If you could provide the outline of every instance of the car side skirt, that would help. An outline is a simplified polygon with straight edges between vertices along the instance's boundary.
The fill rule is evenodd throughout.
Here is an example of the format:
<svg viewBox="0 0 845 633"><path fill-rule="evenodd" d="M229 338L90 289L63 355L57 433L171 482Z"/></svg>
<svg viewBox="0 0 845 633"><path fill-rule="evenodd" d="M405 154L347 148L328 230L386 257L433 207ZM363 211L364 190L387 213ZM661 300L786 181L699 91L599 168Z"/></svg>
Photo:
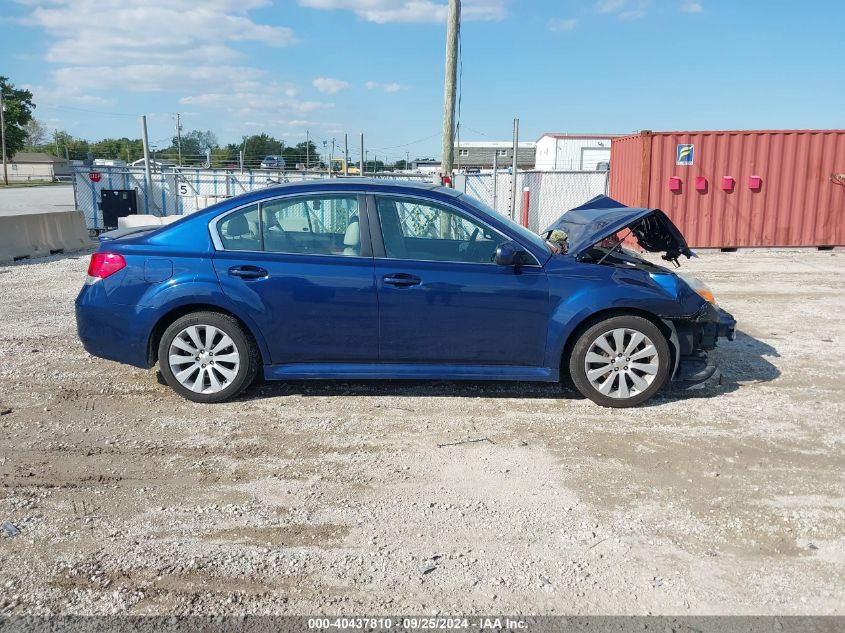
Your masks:
<svg viewBox="0 0 845 633"><path fill-rule="evenodd" d="M295 364L269 365L264 367L264 379L270 380L347 379L394 379L425 380L512 381L557 382L559 378L559 370L550 368L500 365L455 365L423 364L331 363L297 363Z"/></svg>

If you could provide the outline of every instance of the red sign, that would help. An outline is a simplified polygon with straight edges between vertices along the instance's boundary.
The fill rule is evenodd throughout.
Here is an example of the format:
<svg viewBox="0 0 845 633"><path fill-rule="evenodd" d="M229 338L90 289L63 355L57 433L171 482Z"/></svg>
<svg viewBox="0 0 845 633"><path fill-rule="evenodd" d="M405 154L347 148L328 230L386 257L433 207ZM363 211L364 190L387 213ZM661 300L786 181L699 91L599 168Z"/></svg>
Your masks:
<svg viewBox="0 0 845 633"><path fill-rule="evenodd" d="M101 173L99 172L91 171L93 172L89 172L89 179L93 182L99 182L101 179Z"/></svg>

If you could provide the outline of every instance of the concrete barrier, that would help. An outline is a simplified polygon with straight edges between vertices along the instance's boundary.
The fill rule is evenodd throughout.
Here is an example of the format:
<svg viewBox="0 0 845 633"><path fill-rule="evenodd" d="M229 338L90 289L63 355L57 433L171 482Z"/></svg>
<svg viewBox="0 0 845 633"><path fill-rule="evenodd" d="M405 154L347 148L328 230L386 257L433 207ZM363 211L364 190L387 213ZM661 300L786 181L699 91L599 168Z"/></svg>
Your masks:
<svg viewBox="0 0 845 633"><path fill-rule="evenodd" d="M135 215L130 215L118 218L118 229L131 228L149 226L160 226L162 218L158 216L147 214L139 214Z"/></svg>
<svg viewBox="0 0 845 633"><path fill-rule="evenodd" d="M148 226L161 226L170 224L180 219L185 216L180 215L162 216L156 216L149 214L137 214L118 218L118 229Z"/></svg>
<svg viewBox="0 0 845 633"><path fill-rule="evenodd" d="M64 252L72 252L95 247L97 243L90 239L82 212L77 211L56 212L0 216L0 264L10 263L16 260L44 256Z"/></svg>

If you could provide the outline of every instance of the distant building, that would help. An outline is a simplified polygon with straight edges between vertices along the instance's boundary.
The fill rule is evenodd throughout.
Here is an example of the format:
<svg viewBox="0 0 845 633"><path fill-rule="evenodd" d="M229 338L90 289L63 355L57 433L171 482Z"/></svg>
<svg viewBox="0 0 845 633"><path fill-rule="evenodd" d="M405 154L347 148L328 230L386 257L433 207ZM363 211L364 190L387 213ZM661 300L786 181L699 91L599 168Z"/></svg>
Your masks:
<svg viewBox="0 0 845 633"><path fill-rule="evenodd" d="M459 145L456 144L454 152L454 166L456 170L477 169L483 169L488 170L493 168L495 159L497 168L503 170L513 166L513 143L508 141L494 142L487 142L461 141ZM518 169L534 169L535 165L536 142L520 142L518 147L517 164Z"/></svg>
<svg viewBox="0 0 845 633"><path fill-rule="evenodd" d="M442 164L440 160L428 159L417 159L411 162L411 167L412 171L435 174L440 172Z"/></svg>
<svg viewBox="0 0 845 633"><path fill-rule="evenodd" d="M53 181L60 177L72 176L71 166L67 160L42 152L17 152L9 163L8 168L8 175L10 180L19 181L40 180Z"/></svg>
<svg viewBox="0 0 845 633"><path fill-rule="evenodd" d="M536 142L536 169L546 171L607 171L610 160L611 140L620 135L560 134L546 133Z"/></svg>

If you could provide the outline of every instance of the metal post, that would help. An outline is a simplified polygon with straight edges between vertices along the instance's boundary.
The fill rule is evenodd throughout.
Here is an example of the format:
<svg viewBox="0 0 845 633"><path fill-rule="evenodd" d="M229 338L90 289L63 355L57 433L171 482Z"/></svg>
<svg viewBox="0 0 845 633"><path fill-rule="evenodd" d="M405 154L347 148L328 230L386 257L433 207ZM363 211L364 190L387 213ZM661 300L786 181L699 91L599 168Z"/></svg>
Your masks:
<svg viewBox="0 0 845 633"><path fill-rule="evenodd" d="M361 150L359 162L359 176L363 177L364 175L364 134L363 131L360 135L360 150Z"/></svg>
<svg viewBox="0 0 845 633"><path fill-rule="evenodd" d="M494 151L493 161L492 184L492 208L496 211L498 211L497 206L497 162L498 150Z"/></svg>
<svg viewBox="0 0 845 633"><path fill-rule="evenodd" d="M406 155L405 168L406 171L410 171L410 164L409 157L409 153L410 152L406 151Z"/></svg>
<svg viewBox="0 0 845 633"><path fill-rule="evenodd" d="M332 138L332 146L329 163L329 177L331 178L333 170L333 158L334 156L336 139Z"/></svg>
<svg viewBox="0 0 845 633"><path fill-rule="evenodd" d="M146 188L145 197L148 198L152 191L152 181L150 165L150 155L147 128L146 115L141 115L142 133L142 138L144 157Z"/></svg>
<svg viewBox="0 0 845 633"><path fill-rule="evenodd" d="M349 158L348 139L348 133L344 133L344 176L348 176L348 162Z"/></svg>
<svg viewBox="0 0 845 633"><path fill-rule="evenodd" d="M530 195L530 189L526 186L523 190L523 197L522 204L523 202L522 215L522 226L527 228L529 224Z"/></svg>
<svg viewBox="0 0 845 633"><path fill-rule="evenodd" d="M243 174L244 168L244 151L240 149L239 154L239 163L240 173Z"/></svg>
<svg viewBox="0 0 845 633"><path fill-rule="evenodd" d="M177 112L176 117L176 132L177 136L178 156L178 163L181 168L182 165L181 135L182 126L181 125L181 114Z"/></svg>
<svg viewBox="0 0 845 633"><path fill-rule="evenodd" d="M308 130L306 130L306 155L305 170L307 171L309 166L310 160L310 134Z"/></svg>
<svg viewBox="0 0 845 633"><path fill-rule="evenodd" d="M511 188L511 211L510 215L511 219L516 220L517 179L517 159L518 149L519 127L519 119L515 117L513 125L513 154Z"/></svg>
<svg viewBox="0 0 845 633"><path fill-rule="evenodd" d="M0 145L2 145L2 160L4 184L8 185L7 159L6 152L5 118L5 105L3 96L3 92L5 88L4 84L0 84Z"/></svg>
<svg viewBox="0 0 845 633"><path fill-rule="evenodd" d="M443 134L442 145L442 164L441 168L442 176L451 178L453 168L455 124L455 105L456 99L458 43L460 24L460 0L449 0L446 43L444 99Z"/></svg>

